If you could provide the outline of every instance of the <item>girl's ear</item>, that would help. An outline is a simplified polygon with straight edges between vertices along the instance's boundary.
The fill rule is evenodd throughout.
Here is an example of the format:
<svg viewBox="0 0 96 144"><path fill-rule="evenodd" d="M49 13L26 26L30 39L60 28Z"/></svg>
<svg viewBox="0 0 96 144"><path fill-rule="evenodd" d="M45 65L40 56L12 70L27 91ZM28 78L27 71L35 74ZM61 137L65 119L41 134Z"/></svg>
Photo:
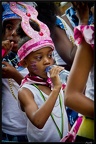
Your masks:
<svg viewBox="0 0 96 144"><path fill-rule="evenodd" d="M23 67L27 67L27 63L25 59L21 61L20 62L20 63Z"/></svg>

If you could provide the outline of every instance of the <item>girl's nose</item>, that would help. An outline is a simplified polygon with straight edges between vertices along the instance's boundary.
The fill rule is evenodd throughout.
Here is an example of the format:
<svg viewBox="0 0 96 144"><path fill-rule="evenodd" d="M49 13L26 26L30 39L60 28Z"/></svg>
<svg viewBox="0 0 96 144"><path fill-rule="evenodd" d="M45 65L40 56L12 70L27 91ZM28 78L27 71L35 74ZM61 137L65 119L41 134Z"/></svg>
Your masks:
<svg viewBox="0 0 96 144"><path fill-rule="evenodd" d="M44 64L49 64L50 63L49 58L45 57L44 58Z"/></svg>
<svg viewBox="0 0 96 144"><path fill-rule="evenodd" d="M16 36L17 34L16 35L16 31L15 28L12 32L12 36Z"/></svg>

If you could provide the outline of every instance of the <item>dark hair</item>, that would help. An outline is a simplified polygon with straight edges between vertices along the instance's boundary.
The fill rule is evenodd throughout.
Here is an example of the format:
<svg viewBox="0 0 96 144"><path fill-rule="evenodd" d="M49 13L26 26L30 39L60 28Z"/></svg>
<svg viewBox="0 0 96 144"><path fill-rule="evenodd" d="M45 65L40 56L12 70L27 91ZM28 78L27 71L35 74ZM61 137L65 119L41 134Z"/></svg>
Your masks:
<svg viewBox="0 0 96 144"><path fill-rule="evenodd" d="M23 30L21 26L21 23L20 23L16 31L18 36L20 36L20 38L25 38L23 37L27 36L25 32ZM40 31L39 25L31 19L29 21L30 26L36 31Z"/></svg>
<svg viewBox="0 0 96 144"><path fill-rule="evenodd" d="M26 36L22 38L21 38L18 43L18 48L19 48L25 43L31 39L30 37Z"/></svg>
<svg viewBox="0 0 96 144"><path fill-rule="evenodd" d="M94 2L90 1L87 2L88 4L89 9L92 9L90 8L94 6Z"/></svg>
<svg viewBox="0 0 96 144"><path fill-rule="evenodd" d="M5 29L8 22L9 21L4 21L2 27L2 32L3 36L5 33Z"/></svg>
<svg viewBox="0 0 96 144"><path fill-rule="evenodd" d="M95 6L94 5L94 2L91 1L79 1L77 2L79 6L80 4L81 6L82 2L84 2L82 3L86 5L87 4L89 8L90 11L91 7ZM74 2L71 2L73 5L74 7Z"/></svg>
<svg viewBox="0 0 96 144"><path fill-rule="evenodd" d="M2 25L2 35L6 34L5 33L5 29L7 22L5 20ZM2 9L2 15L4 11L4 8L2 4L1 7L2 5L1 11ZM2 3L3 3L3 2L2 1Z"/></svg>
<svg viewBox="0 0 96 144"><path fill-rule="evenodd" d="M59 14L60 10L59 12L58 6L53 2L51 2L47 1L49 2L40 1L36 1L37 5L36 9L38 12L38 19L46 24L49 28L51 32L53 32L51 31L55 28L54 27L56 20L56 15Z"/></svg>
<svg viewBox="0 0 96 144"><path fill-rule="evenodd" d="M18 41L18 46L19 48L26 42L31 39L28 35L27 37L27 35L23 30L21 26L21 22L18 26L18 28L16 30L17 35L21 38L19 42ZM29 22L31 27L36 31L40 31L39 25L37 23L30 19L30 21Z"/></svg>

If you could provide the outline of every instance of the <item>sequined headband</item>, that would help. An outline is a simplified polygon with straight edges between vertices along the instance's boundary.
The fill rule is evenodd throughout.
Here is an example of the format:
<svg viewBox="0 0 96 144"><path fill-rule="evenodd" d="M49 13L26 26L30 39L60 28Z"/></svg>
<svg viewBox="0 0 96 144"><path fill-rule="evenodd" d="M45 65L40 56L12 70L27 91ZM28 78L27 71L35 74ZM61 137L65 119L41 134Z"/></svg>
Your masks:
<svg viewBox="0 0 96 144"><path fill-rule="evenodd" d="M45 47L52 47L50 48L54 49L54 45L52 40L50 36L50 32L48 27L44 23L37 19L38 13L35 8L22 2L10 2L10 8L11 10L22 18L21 25L21 26L23 30L27 35L28 36L33 39L28 41L24 44L22 45L18 51L18 55L21 61L22 60L27 56L27 55L33 51L35 51ZM30 19L35 22L39 25L40 30L39 32L34 30L30 25L29 21ZM26 13L22 11L17 8L17 3L25 7L27 11Z"/></svg>

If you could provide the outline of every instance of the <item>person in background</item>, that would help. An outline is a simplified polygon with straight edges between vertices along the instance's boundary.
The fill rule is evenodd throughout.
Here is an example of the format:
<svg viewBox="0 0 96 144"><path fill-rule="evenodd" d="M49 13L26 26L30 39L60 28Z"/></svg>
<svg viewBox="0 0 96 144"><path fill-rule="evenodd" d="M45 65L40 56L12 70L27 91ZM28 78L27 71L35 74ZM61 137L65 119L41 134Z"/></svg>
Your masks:
<svg viewBox="0 0 96 144"><path fill-rule="evenodd" d="M37 7L36 8L38 12L38 19L39 19L46 24L49 28L51 33L51 37L55 45L55 48L57 53L55 55L56 59L56 63L59 65L61 65L66 68L64 69L70 70L74 57L76 50L76 45L74 45L73 28L70 22L67 18L66 15L62 17L59 11L59 9L55 4L54 2L39 2L39 1L35 3L37 3Z"/></svg>
<svg viewBox="0 0 96 144"><path fill-rule="evenodd" d="M59 9L54 2L44 2L38 1L37 4L36 8L38 12L38 19L39 19L43 22L49 27L51 34L52 39L55 45L56 54L55 55L56 59L56 63L65 67L65 69L70 70L72 63L73 62L77 47L74 42L74 38L73 33L74 27L78 25L79 21L77 15L76 17L76 12L73 6L69 8L66 10L64 15L61 15ZM94 20L91 8L94 4L93 2L88 2L89 10L89 14L88 25L92 24L94 21Z"/></svg>
<svg viewBox="0 0 96 144"><path fill-rule="evenodd" d="M78 137L76 141L83 142L93 142L94 138L94 25L88 25L89 14L89 10L88 3L86 2L72 2L75 9L76 9L79 20L79 26L75 27L74 32L74 34L75 42L78 47L74 60L68 79L67 84L65 91L65 104L72 109L83 115L84 121L83 119L84 125L82 123L82 134L79 136ZM86 125L86 121L90 121L91 123L88 122L88 125ZM85 88L85 92L83 94L83 92Z"/></svg>
<svg viewBox="0 0 96 144"><path fill-rule="evenodd" d="M2 60L2 101L2 142L28 142L27 135L26 136L27 124L27 118L25 114L19 109L18 104L18 98L17 98L19 86L21 83L21 81L23 78L28 72L25 68L19 65L18 66L19 59L17 55L18 46L17 43L19 40L18 35L17 37L16 31L17 25L21 22L21 18L10 10L10 4L7 2L2 2L2 29L3 27L2 34L2 46L5 48L9 46L9 48L8 48L9 50L11 45L11 51L7 53L9 54L5 56L4 56ZM18 5L18 7L24 11L24 8Z"/></svg>

